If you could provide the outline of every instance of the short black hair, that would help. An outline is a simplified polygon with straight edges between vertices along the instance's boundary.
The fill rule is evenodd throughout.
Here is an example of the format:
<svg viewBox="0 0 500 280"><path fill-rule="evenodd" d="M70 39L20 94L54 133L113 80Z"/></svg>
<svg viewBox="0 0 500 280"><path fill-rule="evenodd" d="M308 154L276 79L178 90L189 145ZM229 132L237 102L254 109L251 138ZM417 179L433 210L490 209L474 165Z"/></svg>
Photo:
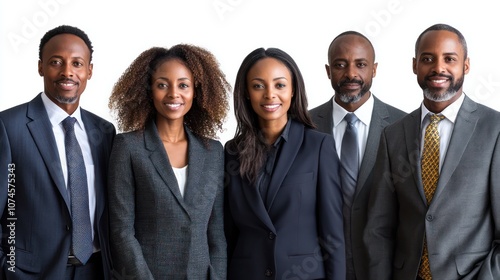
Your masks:
<svg viewBox="0 0 500 280"><path fill-rule="evenodd" d="M39 58L41 61L42 57L42 52L45 45L50 39L57 35L64 34L72 34L77 36L83 40L89 49L90 55L90 61L92 61L92 57L93 49L92 44L87 34L80 29L79 28L67 25L62 25L52 29L45 33L40 42L39 49Z"/></svg>
<svg viewBox="0 0 500 280"><path fill-rule="evenodd" d="M373 52L373 58L375 61L375 51L374 47L372 43L366 36L359 32L351 30L349 30L341 33L334 38L331 42L328 49L328 60L330 59L330 55L331 49L333 45L337 39L343 36L350 35L358 36L365 39L369 44L371 48L372 54Z"/></svg>
<svg viewBox="0 0 500 280"><path fill-rule="evenodd" d="M418 49L421 39L423 35L430 31L448 31L456 34L462 47L464 51L464 59L467 59L468 55L468 51L467 44L465 38L461 32L457 29L449 25L445 24L435 24L429 27L420 34L415 44L415 58L417 55Z"/></svg>

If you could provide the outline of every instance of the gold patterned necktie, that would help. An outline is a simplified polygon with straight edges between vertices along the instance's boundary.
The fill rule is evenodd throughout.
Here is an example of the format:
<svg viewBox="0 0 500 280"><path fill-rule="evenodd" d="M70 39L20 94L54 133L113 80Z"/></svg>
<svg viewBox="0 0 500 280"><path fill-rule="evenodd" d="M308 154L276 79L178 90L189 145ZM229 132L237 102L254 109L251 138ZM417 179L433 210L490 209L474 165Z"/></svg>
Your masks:
<svg viewBox="0 0 500 280"><path fill-rule="evenodd" d="M424 191L428 205L430 205L432 199L439 179L440 143L440 139L438 129L438 124L445 116L432 114L430 117L430 123L425 130L424 145L421 164L422 170L422 180ZM421 279L428 280L432 279L430 268L426 238L425 237L424 242L423 252L421 260L419 272L418 274Z"/></svg>

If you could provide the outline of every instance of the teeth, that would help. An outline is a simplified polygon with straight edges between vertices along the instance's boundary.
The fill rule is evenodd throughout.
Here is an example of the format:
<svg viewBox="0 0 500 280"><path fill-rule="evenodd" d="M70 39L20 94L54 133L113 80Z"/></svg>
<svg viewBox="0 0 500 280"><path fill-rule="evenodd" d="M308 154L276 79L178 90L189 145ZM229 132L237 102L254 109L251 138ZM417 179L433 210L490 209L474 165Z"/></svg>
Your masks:
<svg viewBox="0 0 500 280"><path fill-rule="evenodd" d="M268 109L272 109L276 108L280 106L279 104L275 104L271 105L264 105L262 106Z"/></svg>
<svg viewBox="0 0 500 280"><path fill-rule="evenodd" d="M59 83L63 86L71 86L75 84L72 83Z"/></svg>
<svg viewBox="0 0 500 280"><path fill-rule="evenodd" d="M448 80L432 80L432 82L437 83L444 83Z"/></svg>
<svg viewBox="0 0 500 280"><path fill-rule="evenodd" d="M182 105L181 104L177 103L173 104L170 104L164 103L165 105L171 108L178 108Z"/></svg>

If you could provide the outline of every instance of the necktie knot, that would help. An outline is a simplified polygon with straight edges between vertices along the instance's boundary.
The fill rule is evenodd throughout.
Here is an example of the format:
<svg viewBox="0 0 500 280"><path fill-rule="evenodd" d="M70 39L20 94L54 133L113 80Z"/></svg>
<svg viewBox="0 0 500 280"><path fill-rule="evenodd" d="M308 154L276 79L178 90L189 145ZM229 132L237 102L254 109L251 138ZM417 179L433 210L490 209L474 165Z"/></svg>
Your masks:
<svg viewBox="0 0 500 280"><path fill-rule="evenodd" d="M438 122L442 120L446 117L445 116L436 114L432 114L431 113L430 118L431 123L435 124L440 123Z"/></svg>
<svg viewBox="0 0 500 280"><path fill-rule="evenodd" d="M354 124L358 119L355 115L354 113L349 113L345 115L344 119L350 126L354 125Z"/></svg>
<svg viewBox="0 0 500 280"><path fill-rule="evenodd" d="M71 131L73 131L74 127L74 125L76 122L76 118L69 116L62 121L62 125L64 129L66 132Z"/></svg>

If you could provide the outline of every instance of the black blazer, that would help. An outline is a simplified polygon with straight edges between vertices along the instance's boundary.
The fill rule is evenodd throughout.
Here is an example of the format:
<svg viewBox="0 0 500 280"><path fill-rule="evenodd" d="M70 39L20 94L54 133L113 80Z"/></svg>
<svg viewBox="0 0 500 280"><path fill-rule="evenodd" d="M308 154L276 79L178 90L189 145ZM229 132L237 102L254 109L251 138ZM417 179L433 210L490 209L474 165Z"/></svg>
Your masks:
<svg viewBox="0 0 500 280"><path fill-rule="evenodd" d="M8 178L16 177L10 187L15 189L15 196L7 197L7 191L0 192L0 203L2 235L0 257L2 267L0 278L15 279L64 279L68 255L70 249L72 221L70 214L70 205L55 140L50 122L41 98L40 94L29 102L0 112L0 179L6 191ZM105 272L109 272L108 217L106 203L106 185L108 160L115 131L114 125L81 108L81 115L87 132L95 168L96 207L95 220L95 230L102 252ZM9 238L12 234L11 228L7 227L12 222L8 203L15 201L15 245ZM8 254L15 251L15 272L11 272L11 263L6 262L12 259ZM10 164L14 168L10 170L6 167Z"/></svg>
<svg viewBox="0 0 500 280"><path fill-rule="evenodd" d="M228 241L228 279L242 280L275 279L293 279L298 276L302 279L345 279L345 254L343 232L342 203L339 175L339 161L335 151L333 136L306 128L300 123L292 121L287 142L283 143L281 155L276 161L276 165L270 182L267 201L263 201L258 190L239 174L239 166L238 155L229 154L226 145L225 164L227 178L226 237Z"/></svg>

